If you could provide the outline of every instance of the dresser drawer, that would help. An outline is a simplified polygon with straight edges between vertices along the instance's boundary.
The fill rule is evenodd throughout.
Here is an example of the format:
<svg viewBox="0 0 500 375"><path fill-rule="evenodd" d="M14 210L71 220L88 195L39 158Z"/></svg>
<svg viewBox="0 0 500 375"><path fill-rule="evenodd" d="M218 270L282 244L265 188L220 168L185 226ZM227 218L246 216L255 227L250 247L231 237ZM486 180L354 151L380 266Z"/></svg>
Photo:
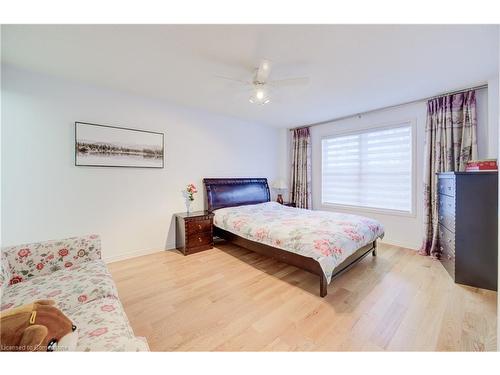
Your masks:
<svg viewBox="0 0 500 375"><path fill-rule="evenodd" d="M213 236L211 232L204 232L202 233L195 233L187 236L187 245L185 245L189 248L208 245L212 245L213 243Z"/></svg>
<svg viewBox="0 0 500 375"><path fill-rule="evenodd" d="M443 246L441 246L442 252L440 257L440 261L446 270L455 281L455 253L450 251L447 247Z"/></svg>
<svg viewBox="0 0 500 375"><path fill-rule="evenodd" d="M442 194L438 195L438 197L439 202L438 203L438 208L440 213L442 212L446 212L451 214L454 215L455 211L455 199L456 198Z"/></svg>
<svg viewBox="0 0 500 375"><path fill-rule="evenodd" d="M442 253L451 254L454 256L455 252L455 234L450 231L442 225L439 225L439 243L440 249Z"/></svg>
<svg viewBox="0 0 500 375"><path fill-rule="evenodd" d="M439 214L439 224L443 225L446 229L450 230L453 233L455 233L455 215L446 211L440 211Z"/></svg>
<svg viewBox="0 0 500 375"><path fill-rule="evenodd" d="M209 219L197 220L192 220L186 221L186 230L187 234L210 232L212 231L212 221L209 217Z"/></svg>
<svg viewBox="0 0 500 375"><path fill-rule="evenodd" d="M455 232L455 198L441 194L438 197L439 202L438 203L438 213L439 223L444 225L448 229L453 232Z"/></svg>
<svg viewBox="0 0 500 375"><path fill-rule="evenodd" d="M455 178L439 178L438 181L438 190L439 194L444 194L453 197L455 196Z"/></svg>
<svg viewBox="0 0 500 375"><path fill-rule="evenodd" d="M454 235L444 227L441 224L439 227L439 245L441 253L440 257L440 261L446 270L455 281L455 246Z"/></svg>

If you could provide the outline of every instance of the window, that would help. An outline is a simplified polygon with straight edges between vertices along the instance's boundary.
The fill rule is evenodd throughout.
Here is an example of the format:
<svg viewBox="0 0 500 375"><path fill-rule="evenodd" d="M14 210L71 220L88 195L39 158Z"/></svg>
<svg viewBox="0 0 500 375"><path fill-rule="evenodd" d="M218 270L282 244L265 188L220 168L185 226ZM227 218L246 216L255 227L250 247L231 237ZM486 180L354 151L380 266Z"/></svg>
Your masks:
<svg viewBox="0 0 500 375"><path fill-rule="evenodd" d="M365 130L361 132L329 137L322 140L322 203L329 204L398 211L406 213L412 213L412 167L413 157L412 128L411 123L407 122L390 128Z"/></svg>

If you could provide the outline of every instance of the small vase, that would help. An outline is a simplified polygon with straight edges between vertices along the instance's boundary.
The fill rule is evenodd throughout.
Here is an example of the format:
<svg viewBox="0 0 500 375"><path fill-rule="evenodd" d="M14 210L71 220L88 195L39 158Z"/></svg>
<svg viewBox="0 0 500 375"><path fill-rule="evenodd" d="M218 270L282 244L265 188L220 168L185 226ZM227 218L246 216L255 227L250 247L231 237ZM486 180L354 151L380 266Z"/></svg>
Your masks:
<svg viewBox="0 0 500 375"><path fill-rule="evenodd" d="M188 214L191 212L191 203L192 201L188 199L186 199L186 210Z"/></svg>

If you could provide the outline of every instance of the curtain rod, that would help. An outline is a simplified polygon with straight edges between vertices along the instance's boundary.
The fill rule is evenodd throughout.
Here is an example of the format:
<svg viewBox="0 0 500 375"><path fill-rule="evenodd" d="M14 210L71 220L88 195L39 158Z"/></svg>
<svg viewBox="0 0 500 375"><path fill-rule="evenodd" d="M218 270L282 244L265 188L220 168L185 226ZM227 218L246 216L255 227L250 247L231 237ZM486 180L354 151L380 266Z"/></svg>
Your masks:
<svg viewBox="0 0 500 375"><path fill-rule="evenodd" d="M488 84L483 84L471 87L457 90L432 96L414 100L406 102L379 108L357 113L336 118L315 123L308 125L291 128L288 130L291 131L298 129L312 127L350 118L368 114L374 112L385 110L402 106L419 102L433 99L448 95L450 95L468 91L471 90L478 90L488 88Z"/></svg>

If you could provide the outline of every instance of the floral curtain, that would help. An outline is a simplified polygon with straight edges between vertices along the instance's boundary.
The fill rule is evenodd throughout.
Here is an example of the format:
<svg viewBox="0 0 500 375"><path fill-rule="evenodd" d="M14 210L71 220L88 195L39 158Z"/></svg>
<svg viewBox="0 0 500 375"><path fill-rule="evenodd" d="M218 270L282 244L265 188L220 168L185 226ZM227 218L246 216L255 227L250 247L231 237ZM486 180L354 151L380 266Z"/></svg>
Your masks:
<svg viewBox="0 0 500 375"><path fill-rule="evenodd" d="M311 195L311 142L310 131L308 127L297 129L293 129L292 148L292 159L290 184L290 200L295 203L296 207L309 209L312 208Z"/></svg>
<svg viewBox="0 0 500 375"><path fill-rule="evenodd" d="M424 255L429 255L439 259L440 253L438 239L438 223L437 178L436 173L454 171L464 171L468 161L477 159L477 148L476 131L477 127L476 110L476 99L474 89L466 92L443 96L429 100L427 104L427 116L425 146L424 181L424 238L420 253Z"/></svg>

